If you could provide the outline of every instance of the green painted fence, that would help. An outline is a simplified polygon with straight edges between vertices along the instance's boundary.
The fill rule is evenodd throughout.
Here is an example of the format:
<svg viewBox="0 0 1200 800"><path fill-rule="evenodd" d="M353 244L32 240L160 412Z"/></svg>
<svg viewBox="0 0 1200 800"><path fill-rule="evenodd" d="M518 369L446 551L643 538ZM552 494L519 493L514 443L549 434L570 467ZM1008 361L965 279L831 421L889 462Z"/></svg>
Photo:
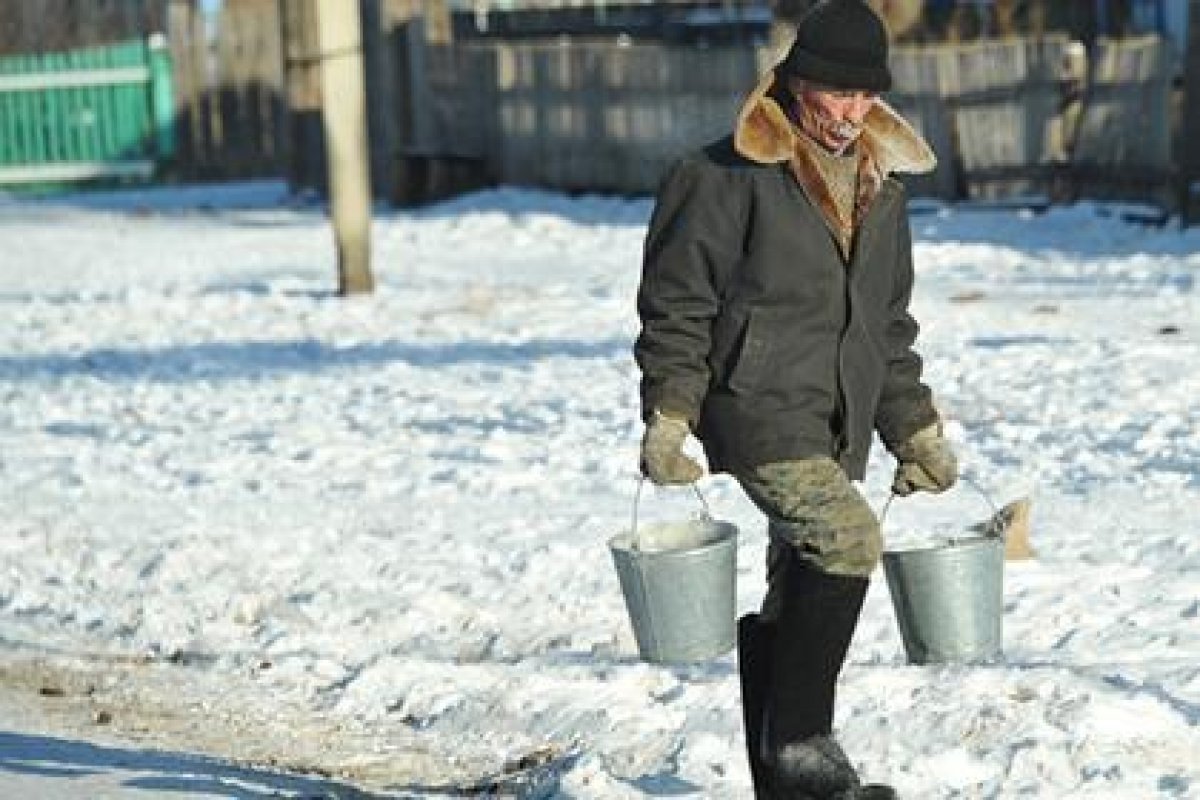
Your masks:
<svg viewBox="0 0 1200 800"><path fill-rule="evenodd" d="M56 53L0 58L0 185L54 184L101 179L150 178L158 165L173 155L175 147L170 57L163 36L153 35L150 39Z"/></svg>

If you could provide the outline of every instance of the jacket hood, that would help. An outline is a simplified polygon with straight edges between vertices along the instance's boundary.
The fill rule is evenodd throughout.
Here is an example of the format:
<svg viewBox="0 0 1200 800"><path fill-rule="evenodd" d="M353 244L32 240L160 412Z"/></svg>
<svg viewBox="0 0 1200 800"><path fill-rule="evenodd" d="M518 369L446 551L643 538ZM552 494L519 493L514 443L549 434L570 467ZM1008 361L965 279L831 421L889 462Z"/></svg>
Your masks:
<svg viewBox="0 0 1200 800"><path fill-rule="evenodd" d="M767 164L791 161L796 154L798 133L793 123L776 98L776 70L770 70L763 76L738 113L734 137L735 148L743 156L758 163ZM881 176L897 173L921 174L931 171L937 164L936 156L922 137L893 109L881 100L875 103L864 122L864 128L858 143Z"/></svg>

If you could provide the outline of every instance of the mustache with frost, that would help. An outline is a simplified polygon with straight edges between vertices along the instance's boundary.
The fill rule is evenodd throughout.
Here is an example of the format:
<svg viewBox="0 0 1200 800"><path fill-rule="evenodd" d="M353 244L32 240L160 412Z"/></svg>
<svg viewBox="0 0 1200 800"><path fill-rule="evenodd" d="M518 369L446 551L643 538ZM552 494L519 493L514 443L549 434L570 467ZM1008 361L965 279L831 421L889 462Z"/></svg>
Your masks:
<svg viewBox="0 0 1200 800"><path fill-rule="evenodd" d="M848 120L836 120L828 116L816 112L801 105L798 116L800 127L811 137L819 141L829 141L835 143L837 151L843 151L857 140L863 131L865 125Z"/></svg>

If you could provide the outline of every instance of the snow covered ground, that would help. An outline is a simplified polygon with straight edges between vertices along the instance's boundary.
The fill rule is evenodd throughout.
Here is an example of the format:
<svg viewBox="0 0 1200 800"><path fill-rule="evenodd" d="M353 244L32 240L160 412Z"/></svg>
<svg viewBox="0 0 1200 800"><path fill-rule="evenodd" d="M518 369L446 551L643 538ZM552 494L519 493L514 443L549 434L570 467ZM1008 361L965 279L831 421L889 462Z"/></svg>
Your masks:
<svg viewBox="0 0 1200 800"><path fill-rule="evenodd" d="M507 782L514 793L572 798L748 797L734 657L673 670L639 662L606 540L630 524L638 437L633 300L649 201L497 189L415 212L379 211L374 226L376 294L338 299L329 226L319 208L291 203L276 183L0 200L0 659L10 672L76 682L108 728L154 742L155 720L194 715L165 745L320 772L414 796ZM966 469L989 499L965 485L943 496L893 502L884 527L892 542L986 518L990 502L1032 497L1035 559L1007 565L1004 660L995 666L908 666L883 576L874 582L842 682L837 729L867 777L894 783L905 798L1200 798L1200 233L1142 227L1109 208L1083 205L1044 214L927 208L914 215L922 352ZM764 524L727 477L702 482L714 514L739 526L738 611L756 608L763 585ZM687 491L644 492L639 512L646 519L692 514L697 502ZM863 491L882 509L892 461L878 449Z"/></svg>

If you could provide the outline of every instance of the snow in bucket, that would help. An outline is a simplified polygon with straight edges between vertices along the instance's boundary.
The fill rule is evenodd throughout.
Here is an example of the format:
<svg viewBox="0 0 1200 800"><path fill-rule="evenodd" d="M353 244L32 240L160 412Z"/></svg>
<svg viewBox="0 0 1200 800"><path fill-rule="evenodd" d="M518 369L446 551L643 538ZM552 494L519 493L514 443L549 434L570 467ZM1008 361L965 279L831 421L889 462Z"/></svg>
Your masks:
<svg viewBox="0 0 1200 800"><path fill-rule="evenodd" d="M889 552L902 552L950 547L1001 534L1001 530L992 530L990 524L999 510L989 491L972 478L962 475L958 484L947 492L935 494L920 492L904 497L894 496L885 501L879 513L885 550Z"/></svg>
<svg viewBox="0 0 1200 800"><path fill-rule="evenodd" d="M932 522L922 527L887 527L884 533L886 551L891 552L921 550L951 546L968 539L977 538L979 534L970 532L965 525L959 522L943 521L945 522Z"/></svg>
<svg viewBox="0 0 1200 800"><path fill-rule="evenodd" d="M726 528L707 516L698 516L689 520L681 520L644 524L640 525L631 543L633 548L640 552L651 553L693 550L719 542L728 535Z"/></svg>

